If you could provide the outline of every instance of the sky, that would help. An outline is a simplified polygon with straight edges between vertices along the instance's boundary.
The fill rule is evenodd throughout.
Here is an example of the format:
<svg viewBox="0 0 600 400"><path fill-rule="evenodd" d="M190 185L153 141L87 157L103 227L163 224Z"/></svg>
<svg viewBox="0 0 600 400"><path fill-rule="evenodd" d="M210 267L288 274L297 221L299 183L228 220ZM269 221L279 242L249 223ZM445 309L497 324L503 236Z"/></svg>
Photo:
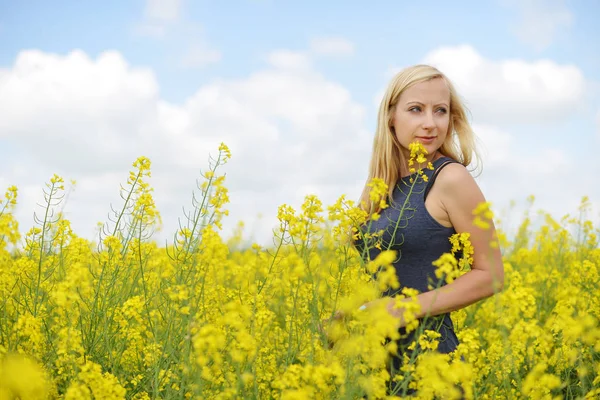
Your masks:
<svg viewBox="0 0 600 400"><path fill-rule="evenodd" d="M222 141L230 147L233 157L223 170L231 199L222 229L226 239L240 220L245 223L244 239L268 245L272 241L278 207L286 203L298 208L307 194L316 194L327 207L343 194L356 201L366 180L379 102L387 84L396 72L412 64L426 63L441 69L455 85L468 108L482 158L482 168L476 179L507 232L519 225L530 194L535 196L534 211L540 209L557 217L575 213L583 195L593 202L592 220L600 221L600 45L600 2L592 0L496 0L451 2L443 1L306 1L240 0L227 2L182 0L18 1L0 0L0 191L14 184L20 189L16 214L23 234L34 225L33 213L40 215L44 184L55 174L77 182L62 206L76 233L93 241L99 222L106 222L111 208L120 206L119 185L125 183L135 158L146 155L151 161L153 194L164 224L156 239L169 241L190 205L197 180Z"/></svg>

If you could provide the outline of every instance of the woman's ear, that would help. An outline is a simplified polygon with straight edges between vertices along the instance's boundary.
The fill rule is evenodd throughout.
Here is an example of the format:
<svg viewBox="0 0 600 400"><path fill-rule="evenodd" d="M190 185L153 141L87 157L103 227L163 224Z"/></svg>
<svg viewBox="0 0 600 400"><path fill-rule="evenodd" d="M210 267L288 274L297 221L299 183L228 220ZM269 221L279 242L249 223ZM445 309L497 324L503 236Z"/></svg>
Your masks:
<svg viewBox="0 0 600 400"><path fill-rule="evenodd" d="M389 110L388 126L391 132L394 133L395 133L395 127L394 129L395 119L395 106L391 106Z"/></svg>

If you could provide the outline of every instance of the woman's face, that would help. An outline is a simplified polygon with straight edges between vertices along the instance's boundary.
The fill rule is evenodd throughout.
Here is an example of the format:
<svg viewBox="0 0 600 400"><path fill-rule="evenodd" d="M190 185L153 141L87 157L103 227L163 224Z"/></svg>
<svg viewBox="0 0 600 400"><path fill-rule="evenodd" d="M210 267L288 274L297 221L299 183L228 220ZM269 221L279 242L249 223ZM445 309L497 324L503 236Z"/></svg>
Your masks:
<svg viewBox="0 0 600 400"><path fill-rule="evenodd" d="M396 136L405 154L408 155L409 144L416 140L421 142L429 154L432 154L441 147L447 137L450 117L450 92L443 79L437 78L413 85L402 93L396 105L392 121Z"/></svg>

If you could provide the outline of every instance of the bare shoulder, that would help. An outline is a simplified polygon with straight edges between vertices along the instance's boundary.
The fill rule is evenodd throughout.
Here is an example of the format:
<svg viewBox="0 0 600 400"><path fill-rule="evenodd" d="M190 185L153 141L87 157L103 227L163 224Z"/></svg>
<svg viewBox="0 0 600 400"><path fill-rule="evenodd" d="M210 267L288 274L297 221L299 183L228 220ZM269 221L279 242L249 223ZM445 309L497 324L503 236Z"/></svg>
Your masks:
<svg viewBox="0 0 600 400"><path fill-rule="evenodd" d="M474 183L475 182L472 176L465 166L459 163L453 162L444 167L439 173L438 178L443 186L448 186L449 188L457 184L467 183L470 181Z"/></svg>
<svg viewBox="0 0 600 400"><path fill-rule="evenodd" d="M472 213L480 204L486 201L483 194L475 180L467 168L460 164L452 163L441 170L438 175L439 185L439 195L442 206L451 224L458 233L468 233L472 245L474 249L474 262L470 268L494 272L494 278L503 283L503 270L502 257L497 240L493 221L489 221L489 228L483 228L475 223L476 216Z"/></svg>
<svg viewBox="0 0 600 400"><path fill-rule="evenodd" d="M473 208L479 203L484 201L484 197L478 185L473 177L466 167L458 163L451 163L440 171L437 180L439 183L441 195L441 200L449 211L457 207L464 208Z"/></svg>

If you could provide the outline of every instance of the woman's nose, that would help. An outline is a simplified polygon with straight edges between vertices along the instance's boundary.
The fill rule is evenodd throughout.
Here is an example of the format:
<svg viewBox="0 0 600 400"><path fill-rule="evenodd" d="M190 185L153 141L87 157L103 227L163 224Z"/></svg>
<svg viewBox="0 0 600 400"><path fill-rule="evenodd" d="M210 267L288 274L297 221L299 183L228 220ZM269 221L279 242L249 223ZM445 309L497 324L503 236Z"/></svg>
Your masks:
<svg viewBox="0 0 600 400"><path fill-rule="evenodd" d="M429 112L425 112L424 115L423 128L428 129L430 129L434 127L435 125L433 117L433 114Z"/></svg>

